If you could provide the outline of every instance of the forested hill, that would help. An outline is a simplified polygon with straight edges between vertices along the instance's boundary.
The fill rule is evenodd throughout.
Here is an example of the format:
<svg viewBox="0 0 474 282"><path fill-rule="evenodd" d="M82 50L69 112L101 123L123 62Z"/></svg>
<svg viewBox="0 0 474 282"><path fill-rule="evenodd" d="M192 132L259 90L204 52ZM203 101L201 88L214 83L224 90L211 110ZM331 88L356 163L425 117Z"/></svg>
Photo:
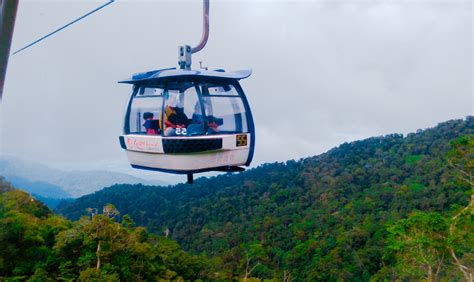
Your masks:
<svg viewBox="0 0 474 282"><path fill-rule="evenodd" d="M448 214L459 205L467 205L471 186L458 181L453 170L447 166L445 156L451 148L450 142L461 136L474 133L474 117L469 117L463 120L455 120L442 123L435 127L406 135L394 134L343 144L321 155L284 163L266 164L239 174L218 176L207 179L199 179L192 185L185 184L167 187L155 187L139 185L116 185L60 206L58 211L70 218L76 219L85 213L86 208L97 207L112 203L124 214L129 214L137 224L145 226L150 230L161 234L168 233L171 238L177 240L184 249L196 253L205 253L221 260L223 270L228 272L229 277L241 275L253 265L257 266L250 275L261 278L284 277L290 275L295 281L308 280L367 280L371 277L392 278L390 268L396 262L387 255L386 244L387 226L407 216L415 210ZM451 275L447 268L443 275ZM413 279L418 276L406 276Z"/></svg>
<svg viewBox="0 0 474 282"><path fill-rule="evenodd" d="M214 263L203 256L192 256L182 250L177 243L164 237L150 234L142 227L135 227L133 221L125 214L119 223L115 217L120 213L111 205L107 205L93 216L84 216L80 221L72 222L54 214L42 203L23 191L16 189L0 176L0 281L195 281L199 279L209 281L214 275Z"/></svg>

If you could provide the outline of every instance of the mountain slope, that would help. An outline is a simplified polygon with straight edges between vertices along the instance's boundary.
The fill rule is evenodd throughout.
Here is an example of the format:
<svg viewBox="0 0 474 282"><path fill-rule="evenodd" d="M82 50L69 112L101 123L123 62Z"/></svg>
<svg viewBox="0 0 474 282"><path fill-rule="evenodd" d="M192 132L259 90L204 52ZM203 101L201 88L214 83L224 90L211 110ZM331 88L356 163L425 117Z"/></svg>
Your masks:
<svg viewBox="0 0 474 282"><path fill-rule="evenodd" d="M172 238L177 240L185 249L198 253L202 252L221 258L223 267L236 275L244 273L246 263L260 261L253 275L262 278L282 277L289 273L295 280L367 280L381 269L384 263L391 263L383 260L385 229L386 224L393 222L416 210L447 212L453 204L466 204L470 187L457 182L453 173L446 165L444 156L450 148L450 141L462 135L474 133L474 118L444 122L433 128L402 136L395 134L344 144L321 155L300 160L269 164L235 175L223 175L207 179L198 179L193 186L183 184L170 187L154 187L139 185L117 185L78 199L74 202L61 206L58 211L71 218L78 218L87 207L97 207L111 202L125 214L129 214L137 223L157 232L169 231Z"/></svg>
<svg viewBox="0 0 474 282"><path fill-rule="evenodd" d="M124 217L120 224L113 216L119 213L113 206L104 207L104 212L90 217L83 217L79 222L71 222L54 214L42 203L34 199L27 193L14 188L0 176L0 281L151 281L195 281L199 279L209 280L214 274L211 262L202 256L192 256L182 250L177 243L169 239L151 234L141 227L135 227L132 219Z"/></svg>

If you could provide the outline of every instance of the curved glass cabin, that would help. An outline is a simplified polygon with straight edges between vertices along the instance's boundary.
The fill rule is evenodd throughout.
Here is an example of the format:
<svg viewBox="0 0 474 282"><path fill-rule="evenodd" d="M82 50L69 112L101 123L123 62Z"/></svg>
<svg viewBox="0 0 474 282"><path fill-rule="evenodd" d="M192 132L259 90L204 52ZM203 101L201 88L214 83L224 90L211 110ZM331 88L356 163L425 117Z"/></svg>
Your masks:
<svg viewBox="0 0 474 282"><path fill-rule="evenodd" d="M249 166L252 160L255 143L255 133L251 110L238 80L250 77L251 70L233 72L198 70L165 69L134 75L130 80L122 81L133 85L133 91L127 107L124 123L124 133L120 138L121 147L126 150L131 166L135 168L182 174L188 174L188 181L192 182L192 173L211 171L242 171L241 166Z"/></svg>

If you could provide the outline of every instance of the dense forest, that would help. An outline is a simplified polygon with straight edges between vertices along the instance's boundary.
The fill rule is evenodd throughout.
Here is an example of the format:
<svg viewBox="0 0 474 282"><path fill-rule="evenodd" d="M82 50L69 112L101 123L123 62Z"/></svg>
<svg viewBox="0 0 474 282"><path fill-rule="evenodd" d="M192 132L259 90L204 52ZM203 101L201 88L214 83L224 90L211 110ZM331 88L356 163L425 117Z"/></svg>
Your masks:
<svg viewBox="0 0 474 282"><path fill-rule="evenodd" d="M121 212L154 234L176 240L183 249L205 261L212 259L215 278L226 280L242 278L276 279L280 281L319 281L418 280L436 281L442 279L453 280L472 279L474 263L473 197L474 117L441 123L435 127L406 135L393 134L340 145L324 154L295 161L268 164L237 174L197 179L193 185L184 184L165 187L137 185L116 185L59 206L58 212L75 221L86 214L86 210L113 204ZM125 220L117 215L116 220Z"/></svg>
<svg viewBox="0 0 474 282"><path fill-rule="evenodd" d="M43 204L25 192L14 189L11 185L0 178L0 281L53 281L60 280L75 281L128 281L185 280L210 279L214 277L214 263L202 256L193 256L182 250L177 243L162 236L150 234L142 227L136 227L132 219L127 215L122 216L120 222L116 222L119 212L113 205L106 205L102 209L89 211L89 215L74 223L62 217L55 215Z"/></svg>

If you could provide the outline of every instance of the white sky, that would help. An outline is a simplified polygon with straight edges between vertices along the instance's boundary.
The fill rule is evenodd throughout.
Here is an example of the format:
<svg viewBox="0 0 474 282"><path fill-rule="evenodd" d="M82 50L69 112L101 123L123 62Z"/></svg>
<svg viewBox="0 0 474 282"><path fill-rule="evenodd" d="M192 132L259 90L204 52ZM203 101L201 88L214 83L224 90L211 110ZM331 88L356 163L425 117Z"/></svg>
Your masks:
<svg viewBox="0 0 474 282"><path fill-rule="evenodd" d="M341 143L389 133L406 133L435 125L439 122L473 114L473 5L470 1L222 1L211 0L211 30L208 46L193 57L195 68L201 59L206 67L230 70L253 68L253 75L242 82L253 111L257 133L257 145L254 164L299 158L319 154ZM121 132L123 111L130 92L130 86L115 83L137 72L177 66L177 45L197 43L201 36L202 1L119 1L45 41L10 58L1 113L1 152L66 168L107 168L173 182L185 178L155 173L142 174L130 168L117 140ZM20 2L12 48L12 52L108 1L25 1Z"/></svg>

